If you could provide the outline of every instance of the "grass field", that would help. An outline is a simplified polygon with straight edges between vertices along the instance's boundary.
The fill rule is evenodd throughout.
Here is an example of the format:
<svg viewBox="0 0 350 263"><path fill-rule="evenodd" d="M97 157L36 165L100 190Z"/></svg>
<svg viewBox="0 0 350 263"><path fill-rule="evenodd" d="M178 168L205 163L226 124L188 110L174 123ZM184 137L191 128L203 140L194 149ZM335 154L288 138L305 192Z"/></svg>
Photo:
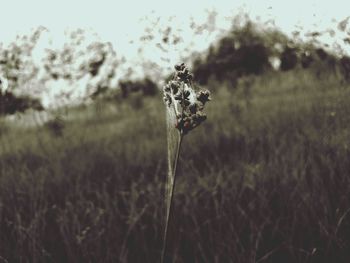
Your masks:
<svg viewBox="0 0 350 263"><path fill-rule="evenodd" d="M246 77L240 81L237 89L211 81L207 88L212 91L213 101L207 105L208 121L185 137L181 154L175 196L174 216L170 228L170 252L173 262L350 262L350 86L341 83L335 76L325 74L319 78L308 71L295 70L285 73L273 72L257 77ZM160 96L145 98L141 101L136 95L124 102L75 109L72 113L84 117L65 120L61 135L52 133L46 126L25 129L13 128L3 122L0 133L0 262L159 262L165 218L164 189L167 174L165 108Z"/></svg>

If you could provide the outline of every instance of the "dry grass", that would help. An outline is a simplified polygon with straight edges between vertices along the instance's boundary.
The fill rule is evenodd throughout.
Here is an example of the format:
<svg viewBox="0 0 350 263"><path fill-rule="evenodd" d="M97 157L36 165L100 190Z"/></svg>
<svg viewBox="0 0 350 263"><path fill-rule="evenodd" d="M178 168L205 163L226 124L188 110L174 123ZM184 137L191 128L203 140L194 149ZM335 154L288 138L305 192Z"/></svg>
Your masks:
<svg viewBox="0 0 350 263"><path fill-rule="evenodd" d="M349 88L339 84L336 79L327 78L319 80L304 72L286 72L249 79L249 93L240 88L233 92L214 83L210 90L216 89L214 101L207 106L208 121L188 136L181 155L174 201L175 219L169 230L169 250L176 262L349 262L350 258L350 179L349 175L350 167L350 117ZM112 113L107 110L77 121L66 121L62 136L54 136L44 127L31 130L11 132L11 127L7 128L0 138L0 259L5 262L159 262L164 226L164 187L167 169L164 109L160 98L146 98L142 109L135 110L125 104L117 106L122 110Z"/></svg>

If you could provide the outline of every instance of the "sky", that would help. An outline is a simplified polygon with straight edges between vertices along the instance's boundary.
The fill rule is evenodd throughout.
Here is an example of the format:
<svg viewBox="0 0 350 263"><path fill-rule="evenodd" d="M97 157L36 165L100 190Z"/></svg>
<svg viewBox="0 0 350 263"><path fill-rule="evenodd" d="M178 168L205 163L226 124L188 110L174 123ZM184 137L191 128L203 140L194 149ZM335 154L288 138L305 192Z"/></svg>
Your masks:
<svg viewBox="0 0 350 263"><path fill-rule="evenodd" d="M171 24L185 29L191 17L197 23L205 22L209 11L215 10L217 14L216 21L217 31L230 29L231 23L230 18L240 12L246 12L253 20L258 19L264 22L274 20L274 24L287 34L302 28L306 31L324 30L331 27L336 27L336 23L350 15L350 4L343 0L322 1L306 0L285 1L281 0L244 0L207 0L197 1L183 0L171 1L149 0L145 1L127 0L62 0L58 1L48 0L0 0L1 5L0 26L0 42L7 43L14 40L17 35L28 34L31 29L43 26L50 30L50 36L58 46L65 41L64 31L68 29L82 28L96 32L102 40L111 42L119 53L131 59L137 59L137 48L129 42L138 38L143 34L146 22L145 17L152 18L161 17L164 24L168 17L173 17ZM212 34L210 38L201 37L195 40L196 50L204 50L216 35ZM183 30L182 34L186 40L193 38L190 32ZM334 39L329 39L322 40L330 44ZM152 55L159 55L151 50Z"/></svg>
<svg viewBox="0 0 350 263"><path fill-rule="evenodd" d="M253 20L272 23L284 32L288 34L298 29L305 32L320 31L330 28L336 28L337 23L350 15L350 4L343 0L322 1L306 0L283 1L279 0L260 1L256 0L219 0L211 1L207 0L197 1L184 0L170 1L149 0L145 1L125 0L62 0L58 1L48 0L0 0L1 5L0 26L0 42L6 44L14 40L17 35L27 34L39 26L45 26L50 32L51 45L61 45L66 39L64 33L66 29L82 28L92 32L96 32L98 36L93 36L105 41L109 41L113 44L116 51L133 63L140 61L140 55L145 59L151 59L161 58L161 52L154 48L145 49L141 55L138 51L138 45L137 41L144 32L145 28L161 17L159 26L169 24L180 30L185 43L195 50L204 50L217 37L219 33L230 28L233 16L241 12L247 13ZM189 31L188 23L192 21L199 25L207 21L209 12L216 10L216 17L215 30L194 38L193 33ZM175 48L169 51L170 59L161 62L170 66L179 60L180 50ZM333 39L326 36L322 41L332 44ZM43 51L48 44L45 41L40 43ZM340 43L343 36L339 36Z"/></svg>
<svg viewBox="0 0 350 263"><path fill-rule="evenodd" d="M0 41L8 41L12 39L19 33L28 32L31 28L42 25L48 28L57 35L66 28L79 27L91 28L95 30L104 38L112 40L140 33L139 19L146 15L158 15L164 17L174 15L182 19L192 16L196 19L200 20L204 18L206 9L210 10L214 8L218 11L220 17L227 16L241 10L247 11L252 17L261 16L264 21L270 18L275 20L277 25L286 31L291 31L298 24L309 28L324 27L331 24L332 18L343 19L350 15L350 3L344 0L320 1L299 0L289 1L276 0L262 1L222 0L210 1L206 0L198 1L183 0L171 1L159 1L152 0L142 1L128 0L124 1L114 0L62 0L58 1L46 0L1 0L0 33Z"/></svg>

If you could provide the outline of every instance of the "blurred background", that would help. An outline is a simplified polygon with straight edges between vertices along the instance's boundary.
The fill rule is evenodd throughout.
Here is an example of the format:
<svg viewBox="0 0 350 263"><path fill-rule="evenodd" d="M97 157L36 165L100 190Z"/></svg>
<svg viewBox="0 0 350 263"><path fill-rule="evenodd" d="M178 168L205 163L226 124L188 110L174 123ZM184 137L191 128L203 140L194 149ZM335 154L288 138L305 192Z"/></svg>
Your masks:
<svg viewBox="0 0 350 263"><path fill-rule="evenodd" d="M193 72L195 86L210 89L213 99L205 110L209 119L185 138L180 158L168 255L168 262L350 262L350 135L349 131L350 119L350 15L344 2L321 3L313 1L283 3L279 1L203 1L196 3L185 1L167 2L107 1L14 1L3 4L0 23L0 262L159 262L165 221L165 200L164 189L167 175L166 120L165 106L162 100L162 86L173 76L175 64L185 62Z"/></svg>

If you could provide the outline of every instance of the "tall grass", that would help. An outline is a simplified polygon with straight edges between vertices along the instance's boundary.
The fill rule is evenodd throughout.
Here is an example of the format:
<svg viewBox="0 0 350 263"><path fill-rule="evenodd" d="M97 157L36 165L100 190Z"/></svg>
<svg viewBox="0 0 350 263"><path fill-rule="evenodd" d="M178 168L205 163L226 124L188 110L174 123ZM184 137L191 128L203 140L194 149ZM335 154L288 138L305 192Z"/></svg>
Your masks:
<svg viewBox="0 0 350 263"><path fill-rule="evenodd" d="M174 262L348 262L350 258L350 160L350 117L349 88L330 78L318 79L306 72L291 71L287 73L274 73L268 76L251 77L234 90L212 83L209 90L215 90L215 99L207 108L208 119L200 129L195 129L182 146L173 206L176 217L169 226L170 241L168 247ZM117 105L118 111L107 111L75 121L66 121L61 136L55 136L44 127L24 130L14 130L9 126L1 133L0 142L0 259L5 262L158 262L161 255L164 225L164 190L167 166L166 134L164 130L164 108L160 98L146 98L142 109L134 110L127 104ZM242 89L249 82L250 93Z"/></svg>

